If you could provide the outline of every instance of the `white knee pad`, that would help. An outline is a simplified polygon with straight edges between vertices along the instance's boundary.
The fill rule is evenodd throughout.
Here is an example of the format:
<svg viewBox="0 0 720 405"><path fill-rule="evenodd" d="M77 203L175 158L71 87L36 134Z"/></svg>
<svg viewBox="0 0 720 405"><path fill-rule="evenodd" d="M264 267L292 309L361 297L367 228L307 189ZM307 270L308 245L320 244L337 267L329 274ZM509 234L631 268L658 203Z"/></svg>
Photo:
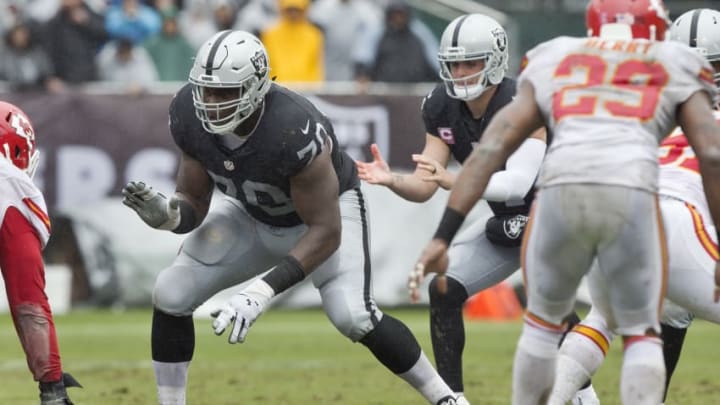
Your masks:
<svg viewBox="0 0 720 405"><path fill-rule="evenodd" d="M180 268L169 268L160 273L156 281L152 296L153 305L161 311L171 315L180 316L193 315L195 294L191 286L191 278L177 277L182 271ZM191 276L190 272L187 276Z"/></svg>
<svg viewBox="0 0 720 405"><path fill-rule="evenodd" d="M343 311L332 310L326 312L330 320L333 324L343 335L356 342L361 339L375 327L372 319L373 315L378 323L382 319L383 313L378 310L372 313L366 311L358 312Z"/></svg>

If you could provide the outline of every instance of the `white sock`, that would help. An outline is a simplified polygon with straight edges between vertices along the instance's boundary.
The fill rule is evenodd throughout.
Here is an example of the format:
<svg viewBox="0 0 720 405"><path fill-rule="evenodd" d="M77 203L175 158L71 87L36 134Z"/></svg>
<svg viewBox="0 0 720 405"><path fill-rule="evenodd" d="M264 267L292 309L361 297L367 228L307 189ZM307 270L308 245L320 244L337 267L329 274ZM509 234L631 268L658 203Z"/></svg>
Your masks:
<svg viewBox="0 0 720 405"><path fill-rule="evenodd" d="M155 372L157 387L159 405L185 405L186 401L186 392L187 374L190 362L167 363L163 362L153 361L153 367Z"/></svg>
<svg viewBox="0 0 720 405"><path fill-rule="evenodd" d="M555 364L558 344L562 335L562 329L553 330L539 326L526 319L516 350L513 367L512 398L512 404L519 405L544 403L553 385Z"/></svg>
<svg viewBox="0 0 720 405"><path fill-rule="evenodd" d="M578 391L574 397L572 401L572 405L600 405L600 401L592 385L585 388Z"/></svg>
<svg viewBox="0 0 720 405"><path fill-rule="evenodd" d="M665 379L665 368L662 347L662 341L658 338L652 338L646 337L631 343L625 348L621 376L621 398L623 404L642 405L653 405L661 403L663 398Z"/></svg>
<svg viewBox="0 0 720 405"><path fill-rule="evenodd" d="M548 405L561 405L565 404L572 399L584 383L588 381L590 375L586 369L574 359L568 356L560 355L555 367L555 381L548 401Z"/></svg>
<svg viewBox="0 0 720 405"><path fill-rule="evenodd" d="M598 369L604 360L609 342L599 332L592 337L576 332L569 332L562 344L555 367L556 379L548 404L564 404L571 400L580 389Z"/></svg>
<svg viewBox="0 0 720 405"><path fill-rule="evenodd" d="M159 405L186 405L185 388L183 387L157 386L158 397L158 401Z"/></svg>
<svg viewBox="0 0 720 405"><path fill-rule="evenodd" d="M454 395L453 391L450 389L434 368L424 353L421 352L419 359L411 369L399 375L399 376L418 391L426 399L432 404L436 404L440 399Z"/></svg>

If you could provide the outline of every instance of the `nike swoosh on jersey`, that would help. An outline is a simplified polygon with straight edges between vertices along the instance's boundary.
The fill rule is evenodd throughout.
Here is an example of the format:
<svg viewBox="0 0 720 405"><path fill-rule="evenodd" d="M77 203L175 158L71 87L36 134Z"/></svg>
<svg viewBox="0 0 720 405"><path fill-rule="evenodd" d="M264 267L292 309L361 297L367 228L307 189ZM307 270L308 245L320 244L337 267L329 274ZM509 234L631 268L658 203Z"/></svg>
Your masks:
<svg viewBox="0 0 720 405"><path fill-rule="evenodd" d="M309 120L308 120L304 129L301 129L301 132L305 135L307 135L309 132L309 127L310 123Z"/></svg>

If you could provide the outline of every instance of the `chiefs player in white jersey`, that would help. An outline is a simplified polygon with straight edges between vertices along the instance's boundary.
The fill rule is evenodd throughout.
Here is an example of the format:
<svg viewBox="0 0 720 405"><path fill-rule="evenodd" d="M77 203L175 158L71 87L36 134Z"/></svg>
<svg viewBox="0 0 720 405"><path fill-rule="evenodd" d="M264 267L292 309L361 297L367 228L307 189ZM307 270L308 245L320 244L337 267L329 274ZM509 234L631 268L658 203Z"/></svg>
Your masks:
<svg viewBox="0 0 720 405"><path fill-rule="evenodd" d="M720 278L720 273L714 273L718 252L717 240L701 179L698 160L682 130L678 127L660 146L660 172L659 183L660 205L667 237L669 273L666 298L661 319L664 355L667 373L665 392L666 397L669 382L678 360L686 332L694 316L716 323L720 323L720 306L714 300L715 277ZM557 369L558 373L553 395L561 398L568 398L581 384L600 367L614 335L600 311L592 309L586 318L569 333L560 350ZM718 72L720 65L720 12L709 9L697 9L686 12L675 20L670 31L670 39L686 44L708 59ZM716 85L720 85L720 73L714 75ZM714 116L720 123L720 112L715 111Z"/></svg>
<svg viewBox="0 0 720 405"><path fill-rule="evenodd" d="M55 328L48 300L44 292L45 282L42 249L47 243L50 233L50 222L43 196L31 179L37 165L38 159L33 128L26 114L14 105L0 101L0 264L12 318L29 366L35 380L39 382L41 405L59 405L72 404L67 396L65 386L80 386L70 375L62 371Z"/></svg>
<svg viewBox="0 0 720 405"><path fill-rule="evenodd" d="M541 44L527 53L527 63L520 76L516 98L497 113L458 176L438 231L424 250L414 271L417 278L430 271L444 274L447 268L447 247L469 211L482 195L491 175L534 130L544 125L554 134L537 180L538 191L524 239L522 265L528 299L525 324L516 349L513 371L513 404L535 404L547 400L554 382L558 343L563 333L562 319L574 305L577 288L596 258L599 264L595 272L604 282L589 282L592 301L608 322L610 329L624 339L624 355L620 381L620 394L623 404L656 405L662 401L665 375L659 319L667 269L666 243L659 210L657 149L660 142L679 124L696 152L712 219L720 222L720 129L712 115L712 101L716 95L711 65L689 47L673 41L662 41L669 21L661 0L592 0L589 5L587 18L590 38L559 37ZM565 404L550 397L548 405Z"/></svg>

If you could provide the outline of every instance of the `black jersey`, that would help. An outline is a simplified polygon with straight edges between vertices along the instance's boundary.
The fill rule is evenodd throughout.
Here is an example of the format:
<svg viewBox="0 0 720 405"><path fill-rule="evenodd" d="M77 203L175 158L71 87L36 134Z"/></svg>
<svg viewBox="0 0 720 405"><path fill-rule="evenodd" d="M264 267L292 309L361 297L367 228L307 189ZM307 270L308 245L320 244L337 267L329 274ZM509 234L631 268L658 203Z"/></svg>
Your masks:
<svg viewBox="0 0 720 405"><path fill-rule="evenodd" d="M340 193L359 185L359 180L354 162L345 152L341 151L329 120L305 98L283 87L273 84L265 97L263 113L252 135L238 148L231 150L222 143L218 135L207 132L195 114L191 87L189 83L177 93L169 108L171 134L181 150L202 164L222 192L242 202L248 213L258 220L269 225L284 227L294 226L303 223L296 212L290 196L290 178L297 174L312 162L325 147L330 147L332 161L339 183Z"/></svg>
<svg viewBox="0 0 720 405"><path fill-rule="evenodd" d="M477 119L473 118L471 113L466 104L463 100L455 99L447 95L445 85L441 83L435 87L432 91L423 101L421 109L426 132L443 140L449 146L452 156L461 164L470 154L495 113L512 100L516 92L516 80L511 78L504 78L497 88L487 107L485 114ZM521 202L487 202L495 215L504 215L527 214L534 195L534 188L531 189Z"/></svg>

